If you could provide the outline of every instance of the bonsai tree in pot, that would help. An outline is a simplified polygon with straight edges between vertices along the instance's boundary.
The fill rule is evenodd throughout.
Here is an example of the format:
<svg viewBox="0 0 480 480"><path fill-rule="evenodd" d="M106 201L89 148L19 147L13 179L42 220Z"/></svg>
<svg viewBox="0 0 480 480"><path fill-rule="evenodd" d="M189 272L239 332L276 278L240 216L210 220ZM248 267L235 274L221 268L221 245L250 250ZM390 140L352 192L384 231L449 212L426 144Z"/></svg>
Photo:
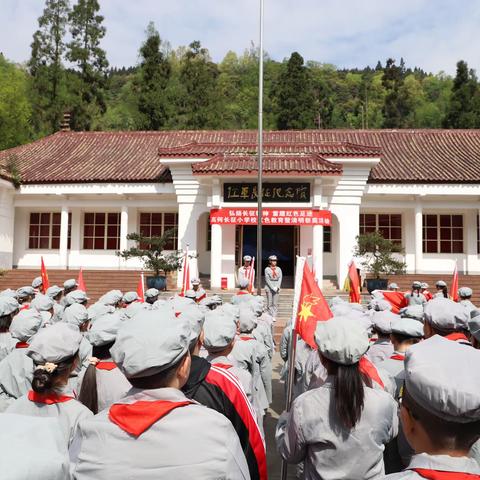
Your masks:
<svg viewBox="0 0 480 480"><path fill-rule="evenodd" d="M368 233L357 236L357 244L354 251L354 256L360 258L360 264L365 271L374 277L366 279L368 292L370 293L374 290L386 290L388 283L388 279L381 278L382 274L386 276L397 274L404 274L406 270L406 263L395 257L395 254L403 254L404 250L400 245L384 238L379 231Z"/></svg>
<svg viewBox="0 0 480 480"><path fill-rule="evenodd" d="M155 236L149 237L136 233L127 234L127 239L136 242L135 246L117 253L117 255L127 260L131 258L141 258L145 270L153 271L154 275L147 277L147 288L156 288L159 290L166 290L167 283L166 276L169 272L180 270L182 265L183 252L177 250L166 252L165 247L172 238L176 229L169 229L161 236Z"/></svg>

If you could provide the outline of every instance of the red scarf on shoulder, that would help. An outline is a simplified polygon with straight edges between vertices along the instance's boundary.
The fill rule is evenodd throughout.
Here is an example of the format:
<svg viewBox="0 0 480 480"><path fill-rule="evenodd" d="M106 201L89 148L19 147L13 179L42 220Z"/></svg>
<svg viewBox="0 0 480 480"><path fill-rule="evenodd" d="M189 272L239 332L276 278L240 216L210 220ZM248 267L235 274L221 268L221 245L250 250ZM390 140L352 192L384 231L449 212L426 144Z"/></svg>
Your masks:
<svg viewBox="0 0 480 480"><path fill-rule="evenodd" d="M430 480L469 480L480 479L480 475L460 472L451 472L435 470L426 469L418 468L413 468L412 471L414 471L423 478Z"/></svg>

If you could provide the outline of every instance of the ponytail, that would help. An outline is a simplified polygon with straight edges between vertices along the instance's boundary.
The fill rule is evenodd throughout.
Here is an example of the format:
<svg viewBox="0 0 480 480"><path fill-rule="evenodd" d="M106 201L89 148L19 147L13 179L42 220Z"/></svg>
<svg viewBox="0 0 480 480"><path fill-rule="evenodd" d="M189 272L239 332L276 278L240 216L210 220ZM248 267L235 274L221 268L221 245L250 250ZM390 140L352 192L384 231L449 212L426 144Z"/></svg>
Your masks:
<svg viewBox="0 0 480 480"><path fill-rule="evenodd" d="M336 370L334 384L334 394L335 410L336 414L342 423L344 427L350 430L353 429L360 419L364 404L364 383L363 378L359 370L359 364L347 365L336 364L332 363L335 367L331 370Z"/></svg>
<svg viewBox="0 0 480 480"><path fill-rule="evenodd" d="M47 362L45 364L41 364L37 366L33 373L32 386L33 391L42 394L52 392L54 392L64 386L66 382L64 377L71 372L75 363L78 353L58 364Z"/></svg>
<svg viewBox="0 0 480 480"><path fill-rule="evenodd" d="M442 291L444 298L449 298L448 292L448 288L445 286L446 287L442 287Z"/></svg>

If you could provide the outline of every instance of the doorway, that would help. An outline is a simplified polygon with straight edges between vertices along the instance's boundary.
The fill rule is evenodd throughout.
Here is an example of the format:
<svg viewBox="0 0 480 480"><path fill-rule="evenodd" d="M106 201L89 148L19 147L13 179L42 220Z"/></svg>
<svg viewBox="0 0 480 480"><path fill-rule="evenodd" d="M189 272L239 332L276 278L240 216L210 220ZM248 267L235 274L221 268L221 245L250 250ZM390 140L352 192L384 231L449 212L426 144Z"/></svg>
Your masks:
<svg viewBox="0 0 480 480"><path fill-rule="evenodd" d="M278 258L278 264L281 269L285 277L293 277L295 266L295 260L299 247L299 226L263 226L262 231L262 260L261 269L262 273L268 264L268 256L275 254ZM242 260L244 255L256 256L257 240L257 226L237 226L237 250L238 254L237 261L238 266L242 264Z"/></svg>

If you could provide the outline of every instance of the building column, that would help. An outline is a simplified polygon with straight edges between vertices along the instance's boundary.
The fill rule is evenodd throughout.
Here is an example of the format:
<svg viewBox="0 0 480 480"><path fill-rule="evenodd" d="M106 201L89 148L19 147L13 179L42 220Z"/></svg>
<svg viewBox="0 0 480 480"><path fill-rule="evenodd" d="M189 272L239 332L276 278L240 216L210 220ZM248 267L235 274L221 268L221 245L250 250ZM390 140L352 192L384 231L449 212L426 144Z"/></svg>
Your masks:
<svg viewBox="0 0 480 480"><path fill-rule="evenodd" d="M313 225L313 265L315 273L315 277L320 288L323 288L323 226L319 225Z"/></svg>
<svg viewBox="0 0 480 480"><path fill-rule="evenodd" d="M211 271L210 276L211 288L221 288L222 264L222 225L216 224L212 224L211 227Z"/></svg>
<svg viewBox="0 0 480 480"><path fill-rule="evenodd" d="M69 209L67 206L62 206L61 213L60 239L59 251L60 268L68 269L68 231Z"/></svg>
<svg viewBox="0 0 480 480"><path fill-rule="evenodd" d="M477 220L478 210L467 210L464 215L464 223L463 230L464 228L465 248L464 247L466 261L462 269L460 264L459 266L459 270L463 270L465 274L472 274L475 270L475 264L478 258L477 247L477 237L478 231Z"/></svg>
<svg viewBox="0 0 480 480"><path fill-rule="evenodd" d="M13 261L15 245L14 239L15 231L15 224L14 189L12 185L0 179L0 223L2 226L2 231L0 237L0 269L11 269L13 265ZM27 231L27 241L28 239L28 229Z"/></svg>
<svg viewBox="0 0 480 480"><path fill-rule="evenodd" d="M122 204L120 219L120 229L119 250L122 251L127 249L128 241L127 242L128 226L128 206ZM125 266L126 260L121 257L118 257L119 261L119 267Z"/></svg>
<svg viewBox="0 0 480 480"><path fill-rule="evenodd" d="M421 273L422 266L423 260L423 215L421 202L417 198L415 208L415 274Z"/></svg>

